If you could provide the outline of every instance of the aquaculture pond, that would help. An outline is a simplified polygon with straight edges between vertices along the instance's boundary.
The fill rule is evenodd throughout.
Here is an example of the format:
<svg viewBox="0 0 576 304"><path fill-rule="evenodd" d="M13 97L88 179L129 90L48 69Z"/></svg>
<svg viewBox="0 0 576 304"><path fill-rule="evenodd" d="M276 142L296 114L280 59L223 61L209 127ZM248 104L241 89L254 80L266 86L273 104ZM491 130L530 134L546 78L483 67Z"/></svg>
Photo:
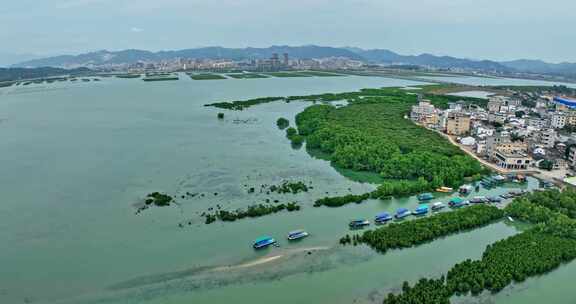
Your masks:
<svg viewBox="0 0 576 304"><path fill-rule="evenodd" d="M240 81L195 81L180 74L180 80L167 82L144 82L139 79L102 78L99 82L64 82L0 88L0 164L4 173L0 177L0 189L3 195L0 207L0 303L254 303L379 303L389 291L399 291L402 282L443 273L456 263L467 258L478 258L488 244L519 232L524 226L518 222L502 221L473 231L452 235L418 247L391 251L382 256L365 246L339 246L338 239L349 232L348 221L359 218L373 219L376 214L402 207L413 209L419 205L415 197L386 200L371 200L339 208L313 207L314 200L327 196L364 193L376 189L375 184L361 182L363 176L355 173L356 181L346 178L327 161L310 155L304 148L294 149L276 121L283 116L294 126L293 117L311 103L297 101L263 104L241 111L231 111L202 106L206 103L271 96L303 95L357 90L361 88L411 86L423 84L411 81L376 77L273 77ZM260 217L205 224L204 212L245 209L254 204L274 204L296 202L302 209L294 212L282 211ZM512 190L538 187L538 181L530 178L527 184L507 184L489 191L484 189L471 195L498 195ZM166 193L175 199L167 206L141 209L147 195L154 192ZM276 238L280 246L258 251L252 250L252 241L266 235ZM308 190L283 193L266 190L286 182L303 182ZM286 234L304 228L311 236L289 244ZM554 279L525 282L546 289L556 287ZM524 288L509 291L508 298L530 299ZM561 278L566 269L574 269L571 264L551 274ZM443 194L433 200L447 202L452 195Z"/></svg>

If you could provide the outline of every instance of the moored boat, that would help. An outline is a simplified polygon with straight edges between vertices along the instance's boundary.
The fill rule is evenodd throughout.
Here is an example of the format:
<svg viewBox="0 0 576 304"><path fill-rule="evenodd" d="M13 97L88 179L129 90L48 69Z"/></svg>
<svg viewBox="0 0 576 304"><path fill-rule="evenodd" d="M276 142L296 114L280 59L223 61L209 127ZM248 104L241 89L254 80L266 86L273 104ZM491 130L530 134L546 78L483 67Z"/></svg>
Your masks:
<svg viewBox="0 0 576 304"><path fill-rule="evenodd" d="M423 193L419 195L418 196L418 200L423 201L425 201L433 199L435 197L430 193Z"/></svg>
<svg viewBox="0 0 576 304"><path fill-rule="evenodd" d="M495 203L499 203L503 200L499 197L495 196L492 196L487 198L489 202Z"/></svg>
<svg viewBox="0 0 576 304"><path fill-rule="evenodd" d="M459 193L462 194L466 195L467 194L471 193L473 189L473 187L469 185L464 185L459 188Z"/></svg>
<svg viewBox="0 0 576 304"><path fill-rule="evenodd" d="M411 215L410 211L408 209L404 208L398 208L394 217L397 219L401 219L410 215Z"/></svg>
<svg viewBox="0 0 576 304"><path fill-rule="evenodd" d="M436 189L437 192L448 193L453 192L453 188L447 187L441 187Z"/></svg>
<svg viewBox="0 0 576 304"><path fill-rule="evenodd" d="M309 233L303 230L298 230L290 232L289 233L287 237L288 240L296 240L304 238L309 236Z"/></svg>
<svg viewBox="0 0 576 304"><path fill-rule="evenodd" d="M276 240L275 239L271 237L266 236L258 239L253 243L253 248L256 249L260 249L265 248L271 245L276 244Z"/></svg>
<svg viewBox="0 0 576 304"><path fill-rule="evenodd" d="M393 218L389 213L383 212L385 213L378 214L375 218L375 222L378 224L382 224L388 222L388 221L393 219Z"/></svg>
<svg viewBox="0 0 576 304"><path fill-rule="evenodd" d="M433 204L431 208L434 212L435 211L445 208L445 205L441 202L437 202Z"/></svg>
<svg viewBox="0 0 576 304"><path fill-rule="evenodd" d="M349 223L349 227L352 228L362 228L371 224L370 223L368 220L358 219L360 220L354 220Z"/></svg>
<svg viewBox="0 0 576 304"><path fill-rule="evenodd" d="M458 208L462 207L466 205L465 201L462 198L456 197L450 200L448 204L449 204L450 207L454 208Z"/></svg>
<svg viewBox="0 0 576 304"><path fill-rule="evenodd" d="M416 209L412 212L412 214L418 216L427 214L429 212L429 208L428 205L424 204L422 205L421 205Z"/></svg>
<svg viewBox="0 0 576 304"><path fill-rule="evenodd" d="M477 196L470 199L470 203L475 204L484 203L488 201L488 199L486 197L482 196Z"/></svg>

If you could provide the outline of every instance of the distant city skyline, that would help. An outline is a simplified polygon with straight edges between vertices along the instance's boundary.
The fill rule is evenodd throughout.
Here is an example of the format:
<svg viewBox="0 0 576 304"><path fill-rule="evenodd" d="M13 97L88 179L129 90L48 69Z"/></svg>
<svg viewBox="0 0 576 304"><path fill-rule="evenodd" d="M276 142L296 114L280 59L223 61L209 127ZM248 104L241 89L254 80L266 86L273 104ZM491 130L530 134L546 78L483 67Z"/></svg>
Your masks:
<svg viewBox="0 0 576 304"><path fill-rule="evenodd" d="M192 48L206 46L241 47L267 47L271 45L318 45L339 47L346 46L387 49L404 54L416 54L427 53L475 59L505 60L524 59L539 59L551 62L576 62L576 39L571 24L576 3L568 0L533 1L509 0L505 2L494 0L477 1L469 0L407 0L403 1L379 0L294 0L290 1L234 0L211 1L201 0L67 0L43 1L21 0L3 4L0 11L3 26L0 30L0 38L4 43L0 55L0 65L37 56L46 56L81 53L99 50L143 49L153 51Z"/></svg>

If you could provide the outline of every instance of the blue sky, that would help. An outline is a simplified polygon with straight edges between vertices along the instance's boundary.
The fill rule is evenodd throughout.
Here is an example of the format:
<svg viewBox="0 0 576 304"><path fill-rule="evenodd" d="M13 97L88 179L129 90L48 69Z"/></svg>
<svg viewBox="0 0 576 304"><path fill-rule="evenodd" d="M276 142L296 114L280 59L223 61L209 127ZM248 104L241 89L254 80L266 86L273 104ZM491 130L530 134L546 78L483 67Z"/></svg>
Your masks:
<svg viewBox="0 0 576 304"><path fill-rule="evenodd" d="M503 60L523 58L542 59L553 62L567 61L576 62L576 33L572 24L576 7L576 0L551 0L545 1L523 0L290 0L68 0L5 0L0 9L0 42L0 62L31 54L41 55L72 54L103 49L116 50L130 48L153 50L186 48L217 45L231 47L312 44L334 46L355 46L365 48L386 48L404 54L430 53L471 58Z"/></svg>

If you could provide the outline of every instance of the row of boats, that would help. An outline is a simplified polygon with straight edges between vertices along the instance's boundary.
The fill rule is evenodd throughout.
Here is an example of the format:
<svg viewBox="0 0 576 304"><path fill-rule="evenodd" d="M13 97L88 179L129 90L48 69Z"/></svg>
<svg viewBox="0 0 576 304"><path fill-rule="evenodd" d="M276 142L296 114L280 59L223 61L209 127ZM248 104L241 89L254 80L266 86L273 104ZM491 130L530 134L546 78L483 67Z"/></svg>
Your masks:
<svg viewBox="0 0 576 304"><path fill-rule="evenodd" d="M387 212L376 215L374 219L375 224L381 225L395 219L400 220L412 215L415 216L423 216L427 214L431 211L435 212L447 207L443 202L436 202L430 205L424 203L420 204L415 210L410 210L406 208L398 208L393 215ZM505 194L498 196L477 196L467 200L460 197L453 197L448 203L449 208L460 208L471 204L490 203L499 203L504 199L511 199L526 194L527 190L520 190L516 191L511 191ZM268 247L272 245L278 246L277 242L274 238L266 236L256 240L253 244L253 249L260 249ZM481 185L487 188L505 182L507 179L501 176L493 176L482 180ZM298 240L309 236L308 232L301 230L291 231L287 236L287 241L293 241ZM370 220L362 219L358 219L350 222L349 227L353 229L360 229L371 224ZM465 196L471 193L475 188L470 185L464 185L457 190L461 195ZM417 196L419 202L426 202L434 199L433 193L423 193ZM452 193L454 189L447 187L440 187L435 191L445 193ZM476 185L477 191L480 185ZM525 179L518 181L525 181Z"/></svg>
<svg viewBox="0 0 576 304"><path fill-rule="evenodd" d="M270 246L273 245L278 247L279 246L277 242L273 237L265 236L264 237L258 238L253 244L253 248L256 249L262 249ZM295 241L309 236L309 233L303 230L297 230L288 233L287 238L288 241Z"/></svg>
<svg viewBox="0 0 576 304"><path fill-rule="evenodd" d="M416 209L411 211L406 208L398 208L394 214L394 215L386 212L376 215L374 221L378 225L384 224L394 219L400 220L412 215L415 216L422 216L428 214L431 210L432 212L439 211L447 206L441 202L435 202L430 206L427 204L421 204ZM448 207L456 209L472 204L491 203L498 203L502 202L502 199L508 199L524 195L528 191L523 190L519 191L511 191L505 194L498 196L477 196L467 200L460 197L453 197L448 203ZM349 227L353 229L357 229L362 228L371 224L370 220L362 219L358 219L350 222ZM418 196L420 201L428 200L431 194L427 193Z"/></svg>
<svg viewBox="0 0 576 304"><path fill-rule="evenodd" d="M446 207L442 202L436 202L430 207L426 204L422 204L412 211L406 208L401 208L397 209L394 215L386 212L377 215L373 221L377 224L384 224L391 220L395 219L399 220L412 215L417 216L422 216L428 214L430 210L434 211L438 211ZM349 223L350 228L361 228L370 225L370 221L362 219L358 220L354 220Z"/></svg>

